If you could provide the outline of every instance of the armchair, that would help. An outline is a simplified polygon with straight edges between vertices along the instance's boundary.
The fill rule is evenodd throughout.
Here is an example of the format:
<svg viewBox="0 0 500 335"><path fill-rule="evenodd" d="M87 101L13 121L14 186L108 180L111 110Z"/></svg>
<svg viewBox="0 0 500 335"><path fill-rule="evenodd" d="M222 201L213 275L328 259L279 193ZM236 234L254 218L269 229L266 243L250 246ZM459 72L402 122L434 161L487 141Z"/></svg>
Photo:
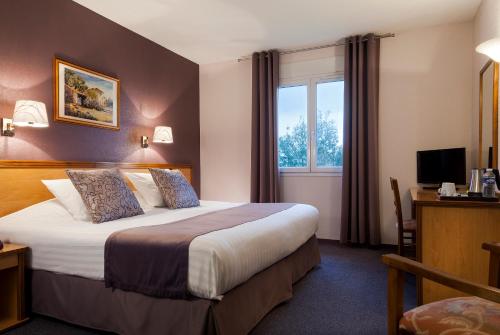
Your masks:
<svg viewBox="0 0 500 335"><path fill-rule="evenodd" d="M482 248L490 252L489 285L484 285L469 281L424 265L420 263L398 255L393 254L383 255L381 260L389 267L388 278L388 335L405 334L425 334L429 335L447 333L452 329L472 331L469 334L500 334L500 291L499 287L500 253L500 244L494 243L483 243ZM403 313L403 299L404 277L405 272L414 274L473 296L448 299L424 305Z"/></svg>

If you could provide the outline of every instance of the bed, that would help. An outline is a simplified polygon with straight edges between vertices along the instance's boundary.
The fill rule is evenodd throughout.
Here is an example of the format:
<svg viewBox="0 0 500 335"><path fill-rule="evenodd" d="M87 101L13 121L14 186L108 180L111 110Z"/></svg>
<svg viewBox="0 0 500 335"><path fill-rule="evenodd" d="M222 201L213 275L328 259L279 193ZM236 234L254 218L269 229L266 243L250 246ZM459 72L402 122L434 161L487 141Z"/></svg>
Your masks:
<svg viewBox="0 0 500 335"><path fill-rule="evenodd" d="M189 246L188 288L191 296L186 299L159 298L128 291L106 288L104 284L104 245L110 234L123 229L164 224L236 207L242 204L202 201L200 207L172 210L157 208L147 210L144 215L95 225L77 221L45 190L40 180L63 177L65 168L95 168L116 166L129 171L141 171L147 167L178 168L190 180L191 168L185 165L157 164L130 164L55 162L22 162L0 161L0 199L5 204L0 213L0 238L28 245L31 251L28 263L31 270L32 311L84 326L124 334L247 334L275 305L292 298L292 284L301 278L319 262L319 254L315 235L319 214L314 207L298 204L266 217L227 229L215 231L195 238Z"/></svg>

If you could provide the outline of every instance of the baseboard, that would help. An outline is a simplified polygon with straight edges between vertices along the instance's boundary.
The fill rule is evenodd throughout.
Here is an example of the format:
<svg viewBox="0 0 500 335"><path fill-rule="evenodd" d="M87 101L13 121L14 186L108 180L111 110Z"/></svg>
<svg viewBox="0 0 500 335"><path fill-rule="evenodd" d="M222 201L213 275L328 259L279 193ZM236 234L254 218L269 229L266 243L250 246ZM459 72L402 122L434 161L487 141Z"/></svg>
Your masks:
<svg viewBox="0 0 500 335"><path fill-rule="evenodd" d="M318 238L318 242L322 244L330 244L338 246L348 247L355 248L359 248L380 249L393 249L395 252L397 249L397 245L389 244L381 244L377 246L370 246L359 244L351 244L349 243L345 244L341 244L339 240L325 239Z"/></svg>

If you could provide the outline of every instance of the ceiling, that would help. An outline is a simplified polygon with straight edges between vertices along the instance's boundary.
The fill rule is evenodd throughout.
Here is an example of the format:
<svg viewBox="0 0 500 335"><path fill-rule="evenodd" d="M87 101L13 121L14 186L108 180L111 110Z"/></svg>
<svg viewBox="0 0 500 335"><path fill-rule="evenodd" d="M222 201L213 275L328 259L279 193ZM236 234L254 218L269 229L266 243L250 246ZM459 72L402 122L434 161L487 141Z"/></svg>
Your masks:
<svg viewBox="0 0 500 335"><path fill-rule="evenodd" d="M446 23L467 21L474 17L481 0L139 0L75 0L80 4L157 43L199 64L203 64L235 59L250 54L254 51L273 48L282 49L317 45L334 42L348 35L372 32L382 33L403 31L408 29Z"/></svg>

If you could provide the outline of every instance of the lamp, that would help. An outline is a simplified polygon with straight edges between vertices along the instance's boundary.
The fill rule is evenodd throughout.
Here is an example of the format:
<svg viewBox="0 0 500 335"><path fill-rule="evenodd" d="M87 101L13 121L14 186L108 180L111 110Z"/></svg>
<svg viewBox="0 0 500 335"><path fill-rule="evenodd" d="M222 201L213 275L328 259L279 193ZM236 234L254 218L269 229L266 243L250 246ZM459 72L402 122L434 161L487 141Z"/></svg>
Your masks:
<svg viewBox="0 0 500 335"><path fill-rule="evenodd" d="M173 143L173 138L172 131L171 127L161 126L157 126L154 131L153 140L154 143ZM141 136L140 142L142 148L148 148L149 146L149 140L148 136Z"/></svg>
<svg viewBox="0 0 500 335"><path fill-rule="evenodd" d="M46 110L45 104L41 102L34 101L28 100L18 100L16 102L12 119L2 118L2 136L14 136L14 126L27 127L35 127L40 128L49 126Z"/></svg>
<svg viewBox="0 0 500 335"><path fill-rule="evenodd" d="M476 52L487 55L490 58L497 62L500 62L500 37L498 37L486 41L480 44L476 47Z"/></svg>
<svg viewBox="0 0 500 335"><path fill-rule="evenodd" d="M161 126L157 126L154 131L153 142L156 143L173 143L173 138L172 131L171 127Z"/></svg>
<svg viewBox="0 0 500 335"><path fill-rule="evenodd" d="M17 100L16 103L13 118L13 124L16 126L41 127L48 127L48 122L45 104L41 102L26 100Z"/></svg>

